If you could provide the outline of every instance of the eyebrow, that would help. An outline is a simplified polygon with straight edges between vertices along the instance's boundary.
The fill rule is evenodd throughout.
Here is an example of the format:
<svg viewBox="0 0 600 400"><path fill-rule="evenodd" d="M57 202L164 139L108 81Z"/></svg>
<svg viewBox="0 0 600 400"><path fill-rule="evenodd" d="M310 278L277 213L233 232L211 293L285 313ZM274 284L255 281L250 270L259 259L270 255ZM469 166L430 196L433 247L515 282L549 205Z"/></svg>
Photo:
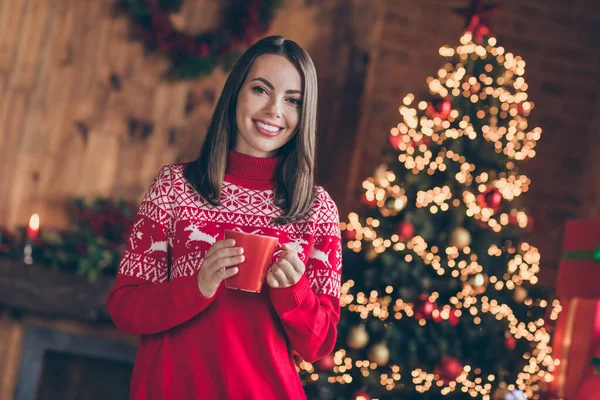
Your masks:
<svg viewBox="0 0 600 400"><path fill-rule="evenodd" d="M274 86L267 80L266 79L261 77L253 78L251 82L256 81L260 81L264 83L266 85L272 90L274 90ZM289 94L302 94L302 91L300 90L287 90L286 93Z"/></svg>

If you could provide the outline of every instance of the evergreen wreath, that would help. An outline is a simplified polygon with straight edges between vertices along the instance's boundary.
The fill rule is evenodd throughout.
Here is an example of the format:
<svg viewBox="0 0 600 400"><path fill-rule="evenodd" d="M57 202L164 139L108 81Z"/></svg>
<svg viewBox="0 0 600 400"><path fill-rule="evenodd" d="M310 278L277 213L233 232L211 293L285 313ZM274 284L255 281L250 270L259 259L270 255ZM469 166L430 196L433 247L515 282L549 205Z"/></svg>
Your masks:
<svg viewBox="0 0 600 400"><path fill-rule="evenodd" d="M223 66L226 70L230 69L244 47L249 45L267 32L281 0L231 0L230 5L225 8L220 26L213 30L194 35L177 29L169 17L169 14L178 12L183 4L183 0L120 0L121 7L141 30L141 38L149 50L161 52L170 59L171 67L168 76L173 79L191 79L208 74L218 65Z"/></svg>

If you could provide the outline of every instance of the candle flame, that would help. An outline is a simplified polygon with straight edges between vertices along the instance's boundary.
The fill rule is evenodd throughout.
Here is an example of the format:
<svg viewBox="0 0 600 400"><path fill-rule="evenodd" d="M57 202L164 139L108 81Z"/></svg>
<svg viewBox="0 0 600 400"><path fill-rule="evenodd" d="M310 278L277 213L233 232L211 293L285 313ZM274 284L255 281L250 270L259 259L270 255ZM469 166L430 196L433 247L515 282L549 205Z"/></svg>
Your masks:
<svg viewBox="0 0 600 400"><path fill-rule="evenodd" d="M35 213L30 217L29 227L34 230L38 230L40 225L40 219L39 214Z"/></svg>

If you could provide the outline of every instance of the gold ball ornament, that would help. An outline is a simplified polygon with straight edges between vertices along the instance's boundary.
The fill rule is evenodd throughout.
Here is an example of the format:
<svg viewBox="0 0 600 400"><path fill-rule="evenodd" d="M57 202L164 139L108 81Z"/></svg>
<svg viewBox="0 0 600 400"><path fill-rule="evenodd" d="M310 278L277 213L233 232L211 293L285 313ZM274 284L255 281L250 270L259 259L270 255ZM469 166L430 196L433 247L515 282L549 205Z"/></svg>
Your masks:
<svg viewBox="0 0 600 400"><path fill-rule="evenodd" d="M522 303L527 299L528 295L528 293L526 289L521 286L517 286L514 290L514 300L518 302L518 303Z"/></svg>
<svg viewBox="0 0 600 400"><path fill-rule="evenodd" d="M368 355L368 359L373 362L380 366L385 365L389 362L390 355L390 351L385 343L380 343L373 346L369 349Z"/></svg>
<svg viewBox="0 0 600 400"><path fill-rule="evenodd" d="M367 249L365 251L365 260L369 262L374 261L377 257L378 255L374 248L372 244L368 244L367 247Z"/></svg>
<svg viewBox="0 0 600 400"><path fill-rule="evenodd" d="M472 238L469 231L463 227L457 227L450 233L450 237L449 244L452 246L456 247L460 250L462 250L466 247L470 246Z"/></svg>
<svg viewBox="0 0 600 400"><path fill-rule="evenodd" d="M354 327L350 330L348 335L347 342L349 347L356 350L364 347L368 344L369 340L369 336L366 330L365 325L361 324L361 325Z"/></svg>

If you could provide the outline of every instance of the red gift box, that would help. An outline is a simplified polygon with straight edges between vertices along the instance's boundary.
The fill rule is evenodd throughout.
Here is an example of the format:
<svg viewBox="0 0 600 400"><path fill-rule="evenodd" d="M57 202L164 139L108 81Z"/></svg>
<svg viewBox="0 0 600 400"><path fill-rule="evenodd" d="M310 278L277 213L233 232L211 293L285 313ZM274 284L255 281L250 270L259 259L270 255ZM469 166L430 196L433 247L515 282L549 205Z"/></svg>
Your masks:
<svg viewBox="0 0 600 400"><path fill-rule="evenodd" d="M558 296L563 297L596 298L600 298L600 221L576 220L570 220L566 222L563 241L563 252L559 267L556 289Z"/></svg>
<svg viewBox="0 0 600 400"><path fill-rule="evenodd" d="M553 392L563 399L570 400L578 399L577 394L581 391L583 379L590 368L591 359L600 340L600 300L594 299L565 298L561 300L562 311L559 315L553 337L553 357L561 362L554 371L554 380L551 385ZM600 399L600 391L598 395Z"/></svg>
<svg viewBox="0 0 600 400"><path fill-rule="evenodd" d="M553 357L561 362L554 371L554 380L551 385L552 391L560 398L568 400L583 400L600 399L600 389L598 379L591 366L592 357L597 353L600 343L600 221L576 220L568 220L565 226L563 242L563 252L560 263L556 286L556 291L561 301L562 310L559 316L553 338ZM594 396L590 397L591 392Z"/></svg>
<svg viewBox="0 0 600 400"><path fill-rule="evenodd" d="M598 372L598 368L597 364L589 365L586 375L583 380L577 395L576 400L597 400L600 396L600 372ZM597 343L595 349L593 353L594 357L600 357L600 343ZM599 332L600 331L600 327L598 327Z"/></svg>

